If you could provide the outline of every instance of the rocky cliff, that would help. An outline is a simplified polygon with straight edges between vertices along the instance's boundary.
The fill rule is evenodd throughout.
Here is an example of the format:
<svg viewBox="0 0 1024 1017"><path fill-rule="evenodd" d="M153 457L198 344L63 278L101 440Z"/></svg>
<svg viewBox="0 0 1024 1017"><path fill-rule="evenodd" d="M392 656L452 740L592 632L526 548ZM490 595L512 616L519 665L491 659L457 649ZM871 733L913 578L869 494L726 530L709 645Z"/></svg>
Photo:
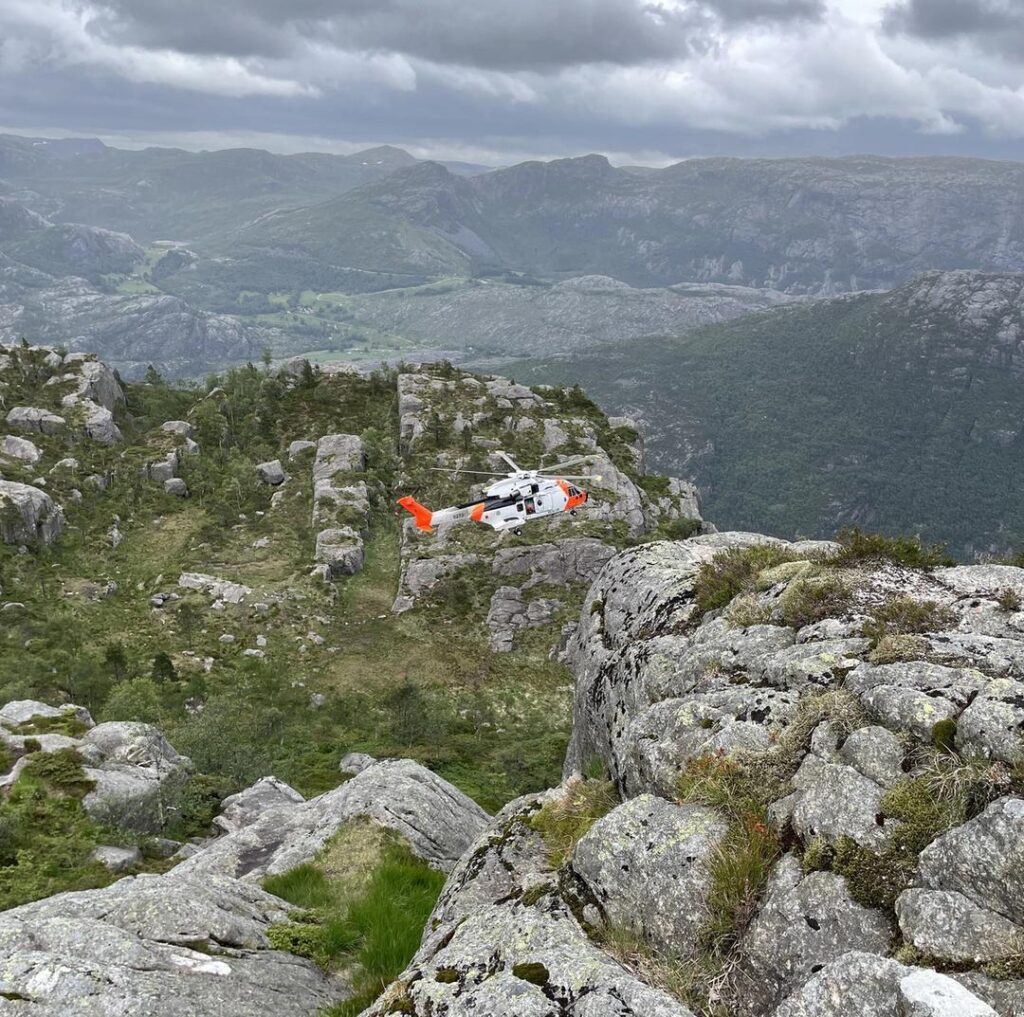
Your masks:
<svg viewBox="0 0 1024 1017"><path fill-rule="evenodd" d="M578 389L530 388L505 378L471 376L445 365L393 374L320 376L307 364L232 373L197 391L157 383L125 387L97 360L22 345L1 351L8 434L3 441L0 762L1 1014L178 1017L188 1014L472 1017L1022 1017L1024 973L1024 570L1000 564L956 565L920 542L850 534L840 543L712 531L686 482L643 473L644 450L630 421L605 418ZM467 483L429 468L490 469L499 443L527 463L587 454L595 460L592 511L506 540L471 526L425 537L393 520L389 492L403 490L440 505Z"/></svg>

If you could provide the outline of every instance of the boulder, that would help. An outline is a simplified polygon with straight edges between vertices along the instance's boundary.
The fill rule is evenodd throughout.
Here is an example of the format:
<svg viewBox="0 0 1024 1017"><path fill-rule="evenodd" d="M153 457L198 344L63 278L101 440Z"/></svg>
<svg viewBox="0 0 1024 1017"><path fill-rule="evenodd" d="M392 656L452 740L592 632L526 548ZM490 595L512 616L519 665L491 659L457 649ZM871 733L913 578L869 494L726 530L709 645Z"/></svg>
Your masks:
<svg viewBox="0 0 1024 1017"><path fill-rule="evenodd" d="M54 502L48 494L36 487L16 482L0 480L0 539L9 544L36 544L49 545L57 539L63 530L65 521L61 507Z"/></svg>
<svg viewBox="0 0 1024 1017"><path fill-rule="evenodd" d="M178 585L183 588L204 592L218 601L233 604L240 604L252 593L252 589L244 585L205 574L185 572L179 576Z"/></svg>
<svg viewBox="0 0 1024 1017"><path fill-rule="evenodd" d="M84 360L79 362L76 369L79 376L78 393L82 397L95 403L107 411L113 411L125 403L124 393L114 373L105 363L95 360Z"/></svg>
<svg viewBox="0 0 1024 1017"><path fill-rule="evenodd" d="M891 934L889 922L882 913L858 905L850 897L843 878L824 871L802 876L797 859L787 855L776 867L766 899L740 942L737 984L744 1013L760 1015L769 1013L785 998L825 965L851 951L882 954L887 951Z"/></svg>
<svg viewBox="0 0 1024 1017"><path fill-rule="evenodd" d="M284 782L270 776L262 778L248 788L224 799L218 816L214 818L213 823L221 832L230 833L252 824L267 810L304 801L304 797Z"/></svg>
<svg viewBox="0 0 1024 1017"><path fill-rule="evenodd" d="M187 438L194 438L194 430L190 422L183 420L168 420L161 424L161 431Z"/></svg>
<svg viewBox="0 0 1024 1017"><path fill-rule="evenodd" d="M1000 915L1019 925L1024 925L1024 798L1008 796L993 803L974 819L943 834L925 848L919 858L919 877L926 888L959 892L980 907Z"/></svg>
<svg viewBox="0 0 1024 1017"><path fill-rule="evenodd" d="M189 497L190 492L184 480L175 476L164 481L164 490L166 494L176 497L183 498Z"/></svg>
<svg viewBox="0 0 1024 1017"><path fill-rule="evenodd" d="M286 481L287 476L279 460L275 460L264 462L257 465L256 470L259 477L262 482L271 486L278 486Z"/></svg>
<svg viewBox="0 0 1024 1017"><path fill-rule="evenodd" d="M492 569L496 575L509 578L528 577L521 589L541 584L566 585L572 583L591 583L616 552L614 548L595 538L574 538L555 542L508 548L499 548L494 555Z"/></svg>
<svg viewBox="0 0 1024 1017"><path fill-rule="evenodd" d="M313 481L333 479L338 473L362 471L365 467L365 449L359 436L348 434L330 434L319 438L316 447L316 455L313 467Z"/></svg>
<svg viewBox="0 0 1024 1017"><path fill-rule="evenodd" d="M574 848L571 864L573 872L581 879L597 903L607 924L618 929L629 929L646 940L656 950L674 955L689 954L700 929L707 919L706 901L711 882L711 863L729 825L716 811L698 806L680 806L646 794L622 804L595 823Z"/></svg>
<svg viewBox="0 0 1024 1017"><path fill-rule="evenodd" d="M94 788L83 798L83 805L91 817L99 822L142 833L157 833L175 816L180 796L190 776L192 767L189 759L178 754L154 726L138 722L108 722L95 726L83 737L79 750L87 777L94 782Z"/></svg>
<svg viewBox="0 0 1024 1017"><path fill-rule="evenodd" d="M563 606L561 601L551 598L537 598L527 601L519 587L503 586L497 589L492 596L486 621L490 632L490 646L493 652L508 652L512 650L516 634L519 630L544 625L552 621Z"/></svg>
<svg viewBox="0 0 1024 1017"><path fill-rule="evenodd" d="M994 678L985 683L980 692L957 719L956 744L961 754L997 760L1013 766L1024 764L1024 683L1007 678Z"/></svg>
<svg viewBox="0 0 1024 1017"><path fill-rule="evenodd" d="M15 406L6 414L6 421L10 429L25 433L37 433L51 435L60 433L66 429L67 422L63 417L41 408L28 406Z"/></svg>
<svg viewBox="0 0 1024 1017"><path fill-rule="evenodd" d="M896 903L896 912L904 939L926 956L955 963L976 964L1009 959L1019 954L1024 938L1024 929L1001 915L981 907L963 894L953 891L913 888L902 892Z"/></svg>
<svg viewBox="0 0 1024 1017"><path fill-rule="evenodd" d="M201 1014L242 1017L271 1012L282 1017L309 1017L350 994L344 982L329 980L312 962L271 949L267 933L272 925L288 921L290 906L253 885L210 875L188 880L173 872L163 876L143 875L125 878L103 889L61 894L0 913L0 940L3 944L4 965L0 975L0 1011L35 1017L190 1017Z"/></svg>
<svg viewBox="0 0 1024 1017"><path fill-rule="evenodd" d="M846 739L839 754L842 761L852 766L865 777L884 787L888 787L904 776L902 766L905 754L904 748L894 734L884 727L868 726L852 732Z"/></svg>
<svg viewBox="0 0 1024 1017"><path fill-rule="evenodd" d="M848 836L866 849L878 850L885 845L893 821L883 818L881 807L882 787L850 766L822 761L818 756L808 755L802 763L793 781L797 789L793 796L792 827L806 845L818 837L832 844Z"/></svg>
<svg viewBox="0 0 1024 1017"><path fill-rule="evenodd" d="M95 724L88 710L83 707L72 704L65 704L57 708L36 700L18 700L6 703L0 710L0 726L11 728L19 727L37 718L58 718L69 715L90 729Z"/></svg>
<svg viewBox="0 0 1024 1017"><path fill-rule="evenodd" d="M339 770L344 773L349 773L354 775L360 773L367 768L377 762L376 758L365 753L357 752L349 752L344 755L340 761L339 766Z"/></svg>
<svg viewBox="0 0 1024 1017"><path fill-rule="evenodd" d="M116 874L123 874L141 863L143 859L141 850L137 847L125 847L102 845L95 848L91 856L92 860L97 861L110 871Z"/></svg>
<svg viewBox="0 0 1024 1017"><path fill-rule="evenodd" d="M312 858L330 837L352 819L367 818L401 835L415 854L437 868L448 871L487 822L487 814L469 798L425 767L408 760L385 760L369 766L338 788L304 802L286 802L260 812L254 821L217 840L178 867L184 872L197 874L218 873L254 881L266 875L284 872Z"/></svg>
<svg viewBox="0 0 1024 1017"><path fill-rule="evenodd" d="M305 440L296 440L289 444L287 452L290 461L310 451L316 450L317 446L316 442Z"/></svg>
<svg viewBox="0 0 1024 1017"><path fill-rule="evenodd" d="M995 1011L951 978L928 969L911 968L886 958L856 951L848 953L827 965L776 1009L773 1017L997 1017Z"/></svg>
<svg viewBox="0 0 1024 1017"><path fill-rule="evenodd" d="M329 581L341 576L355 574L361 570L364 562L364 544L361 536L353 528L345 526L326 529L319 532L316 539L315 560L323 566L325 571L325 578Z"/></svg>
<svg viewBox="0 0 1024 1017"><path fill-rule="evenodd" d="M0 458L7 457L32 465L38 462L42 457L42 451L30 440L7 434L0 445Z"/></svg>

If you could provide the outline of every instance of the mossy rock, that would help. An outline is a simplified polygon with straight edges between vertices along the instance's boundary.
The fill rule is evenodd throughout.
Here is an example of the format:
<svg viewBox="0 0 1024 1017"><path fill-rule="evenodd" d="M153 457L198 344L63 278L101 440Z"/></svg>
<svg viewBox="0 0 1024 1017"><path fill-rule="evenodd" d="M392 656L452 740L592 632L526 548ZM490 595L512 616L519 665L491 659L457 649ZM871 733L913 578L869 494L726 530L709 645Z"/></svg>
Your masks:
<svg viewBox="0 0 1024 1017"><path fill-rule="evenodd" d="M550 980L550 974L545 965L539 962L528 962L514 965L512 971L514 976L523 980L542 987L548 984Z"/></svg>

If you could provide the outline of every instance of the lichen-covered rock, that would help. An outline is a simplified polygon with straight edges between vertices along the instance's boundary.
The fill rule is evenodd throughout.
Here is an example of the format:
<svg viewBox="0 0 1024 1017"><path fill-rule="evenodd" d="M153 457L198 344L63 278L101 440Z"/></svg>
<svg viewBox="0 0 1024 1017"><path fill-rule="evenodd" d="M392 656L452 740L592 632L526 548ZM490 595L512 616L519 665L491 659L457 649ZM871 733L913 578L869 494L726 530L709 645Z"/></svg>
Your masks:
<svg viewBox="0 0 1024 1017"><path fill-rule="evenodd" d="M981 815L937 838L922 851L919 861L919 875L925 887L959 892L981 907L1002 915L1019 925L1024 925L1024 798L1007 796L989 805Z"/></svg>
<svg viewBox="0 0 1024 1017"><path fill-rule="evenodd" d="M543 840L529 825L529 817L551 793L511 802L466 852L450 876L427 927L421 948L403 973L381 999L366 1011L367 1017L403 1013L421 1017L443 1013L451 1017L640 1017L693 1017L689 1009L665 993L650 987L593 944L557 890L557 874L551 872Z"/></svg>
<svg viewBox="0 0 1024 1017"><path fill-rule="evenodd" d="M317 450L313 468L313 480L328 480L343 472L361 471L365 466L365 449L359 436L347 434L331 434L320 437L316 446Z"/></svg>
<svg viewBox="0 0 1024 1017"><path fill-rule="evenodd" d="M272 924L288 921L289 905L253 885L213 876L190 879L173 872L167 875L128 877L104 889L62 894L0 913L0 947L5 961L0 968L0 1010L15 1017L191 1017L201 1014L242 1017L271 1012L284 1017L307 1017L350 994L344 984L330 981L309 961L271 949L266 932Z"/></svg>
<svg viewBox="0 0 1024 1017"><path fill-rule="evenodd" d="M181 498L187 498L190 494L187 484L183 479L177 477L173 477L164 481L163 487L165 493L171 496Z"/></svg>
<svg viewBox="0 0 1024 1017"><path fill-rule="evenodd" d="M542 583L558 585L581 582L592 583L604 566L615 554L614 548L594 538L571 538L555 542L500 549L495 553L492 567L495 574L509 578L528 577L522 588L526 589Z"/></svg>
<svg viewBox="0 0 1024 1017"><path fill-rule="evenodd" d="M345 526L326 529L319 532L316 537L315 560L326 569L325 578L329 580L344 575L351 575L361 570L365 555L363 539L353 528Z"/></svg>
<svg viewBox="0 0 1024 1017"><path fill-rule="evenodd" d="M951 978L931 970L907 967L895 961L863 952L850 952L827 965L777 1008L773 1017L997 1017L995 1011Z"/></svg>
<svg viewBox="0 0 1024 1017"><path fill-rule="evenodd" d="M953 891L913 888L902 892L896 903L896 912L904 939L926 956L956 963L980 963L1008 959L1018 955L1024 943L1024 929L1001 915L979 906L963 894Z"/></svg>
<svg viewBox="0 0 1024 1017"><path fill-rule="evenodd" d="M838 754L842 761L852 766L865 777L884 787L888 787L904 776L902 765L906 751L893 733L885 728L877 726L867 726L854 731L846 738Z"/></svg>
<svg viewBox="0 0 1024 1017"><path fill-rule="evenodd" d="M0 726L11 728L19 727L30 722L35 718L49 719L53 718L70 717L88 728L94 727L94 721L86 708L72 704L67 704L57 707L35 700L18 700L6 703L0 710Z"/></svg>
<svg viewBox="0 0 1024 1017"><path fill-rule="evenodd" d="M998 760L1013 766L1024 764L1024 682L1003 678L995 678L986 682L979 693L957 719L956 746L963 754Z"/></svg>
<svg viewBox="0 0 1024 1017"><path fill-rule="evenodd" d="M409 760L387 760L373 764L337 788L308 801L284 802L264 810L254 820L214 842L181 865L180 870L191 873L218 873L255 881L266 875L284 872L313 857L332 835L349 821L365 817L402 835L414 853L440 870L448 871L486 823L487 815L472 800L429 770Z"/></svg>
<svg viewBox="0 0 1024 1017"><path fill-rule="evenodd" d="M596 822L577 844L572 855L572 869L594 897L608 925L618 929L630 929L657 950L684 955L691 952L698 933L707 918L706 900L711 881L711 863L729 824L713 810L697 806L679 806L650 795L642 795L621 805Z"/></svg>
<svg viewBox="0 0 1024 1017"><path fill-rule="evenodd" d="M46 492L34 486L0 479L0 540L9 544L35 544L48 545L54 542L62 533L65 523L63 511Z"/></svg>
<svg viewBox="0 0 1024 1017"><path fill-rule="evenodd" d="M512 650L518 630L544 625L551 621L564 604L555 598L537 598L526 601L520 588L512 586L498 587L492 596L486 621L490 632L490 647L495 652L508 652Z"/></svg>
<svg viewBox="0 0 1024 1017"><path fill-rule="evenodd" d="M744 1013L761 1015L769 1013L786 997L825 965L851 951L885 953L892 933L883 913L860 906L851 899L843 879L830 873L816 872L802 877L797 859L788 855L777 866L766 898L739 945L738 997Z"/></svg>

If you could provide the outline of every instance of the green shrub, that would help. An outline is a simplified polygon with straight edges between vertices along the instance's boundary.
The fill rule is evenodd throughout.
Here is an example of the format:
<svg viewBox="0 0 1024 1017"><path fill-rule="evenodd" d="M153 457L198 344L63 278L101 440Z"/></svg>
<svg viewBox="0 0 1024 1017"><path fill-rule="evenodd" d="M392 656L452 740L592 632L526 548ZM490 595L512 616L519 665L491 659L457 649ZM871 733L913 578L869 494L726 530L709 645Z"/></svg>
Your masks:
<svg viewBox="0 0 1024 1017"><path fill-rule="evenodd" d="M710 561L702 565L694 581L695 619L702 617L708 613L726 607L737 595L755 590L757 576L767 569L794 558L783 549L774 545L757 545L749 548L732 548L718 554Z"/></svg>
<svg viewBox="0 0 1024 1017"><path fill-rule="evenodd" d="M848 584L835 574L827 574L820 576L806 576L795 579L785 591L780 601L782 620L787 626L797 629L830 618L841 617L849 612L852 592Z"/></svg>
<svg viewBox="0 0 1024 1017"><path fill-rule="evenodd" d="M955 560L949 557L944 547L939 544L924 545L919 538L906 536L890 537L875 533L867 533L855 527L841 530L837 535L837 540L843 546L836 559L839 564L849 565L882 560L913 568L929 568L956 564Z"/></svg>
<svg viewBox="0 0 1024 1017"><path fill-rule="evenodd" d="M613 809L620 801L613 784L606 780L585 780L572 777L566 784L560 796L549 801L529 819L530 826L542 835L547 846L550 863L555 868L560 868L568 859L575 845L587 832L594 823Z"/></svg>
<svg viewBox="0 0 1024 1017"><path fill-rule="evenodd" d="M920 634L939 631L952 625L956 619L951 610L932 601L918 601L909 597L897 596L870 610L870 620L864 623L862 631L877 647L884 638L892 636Z"/></svg>
<svg viewBox="0 0 1024 1017"><path fill-rule="evenodd" d="M1022 607L1022 603L1020 595L1012 588L1006 588L999 592L997 599L997 603L1000 610L1005 613L1016 613L1020 611Z"/></svg>

